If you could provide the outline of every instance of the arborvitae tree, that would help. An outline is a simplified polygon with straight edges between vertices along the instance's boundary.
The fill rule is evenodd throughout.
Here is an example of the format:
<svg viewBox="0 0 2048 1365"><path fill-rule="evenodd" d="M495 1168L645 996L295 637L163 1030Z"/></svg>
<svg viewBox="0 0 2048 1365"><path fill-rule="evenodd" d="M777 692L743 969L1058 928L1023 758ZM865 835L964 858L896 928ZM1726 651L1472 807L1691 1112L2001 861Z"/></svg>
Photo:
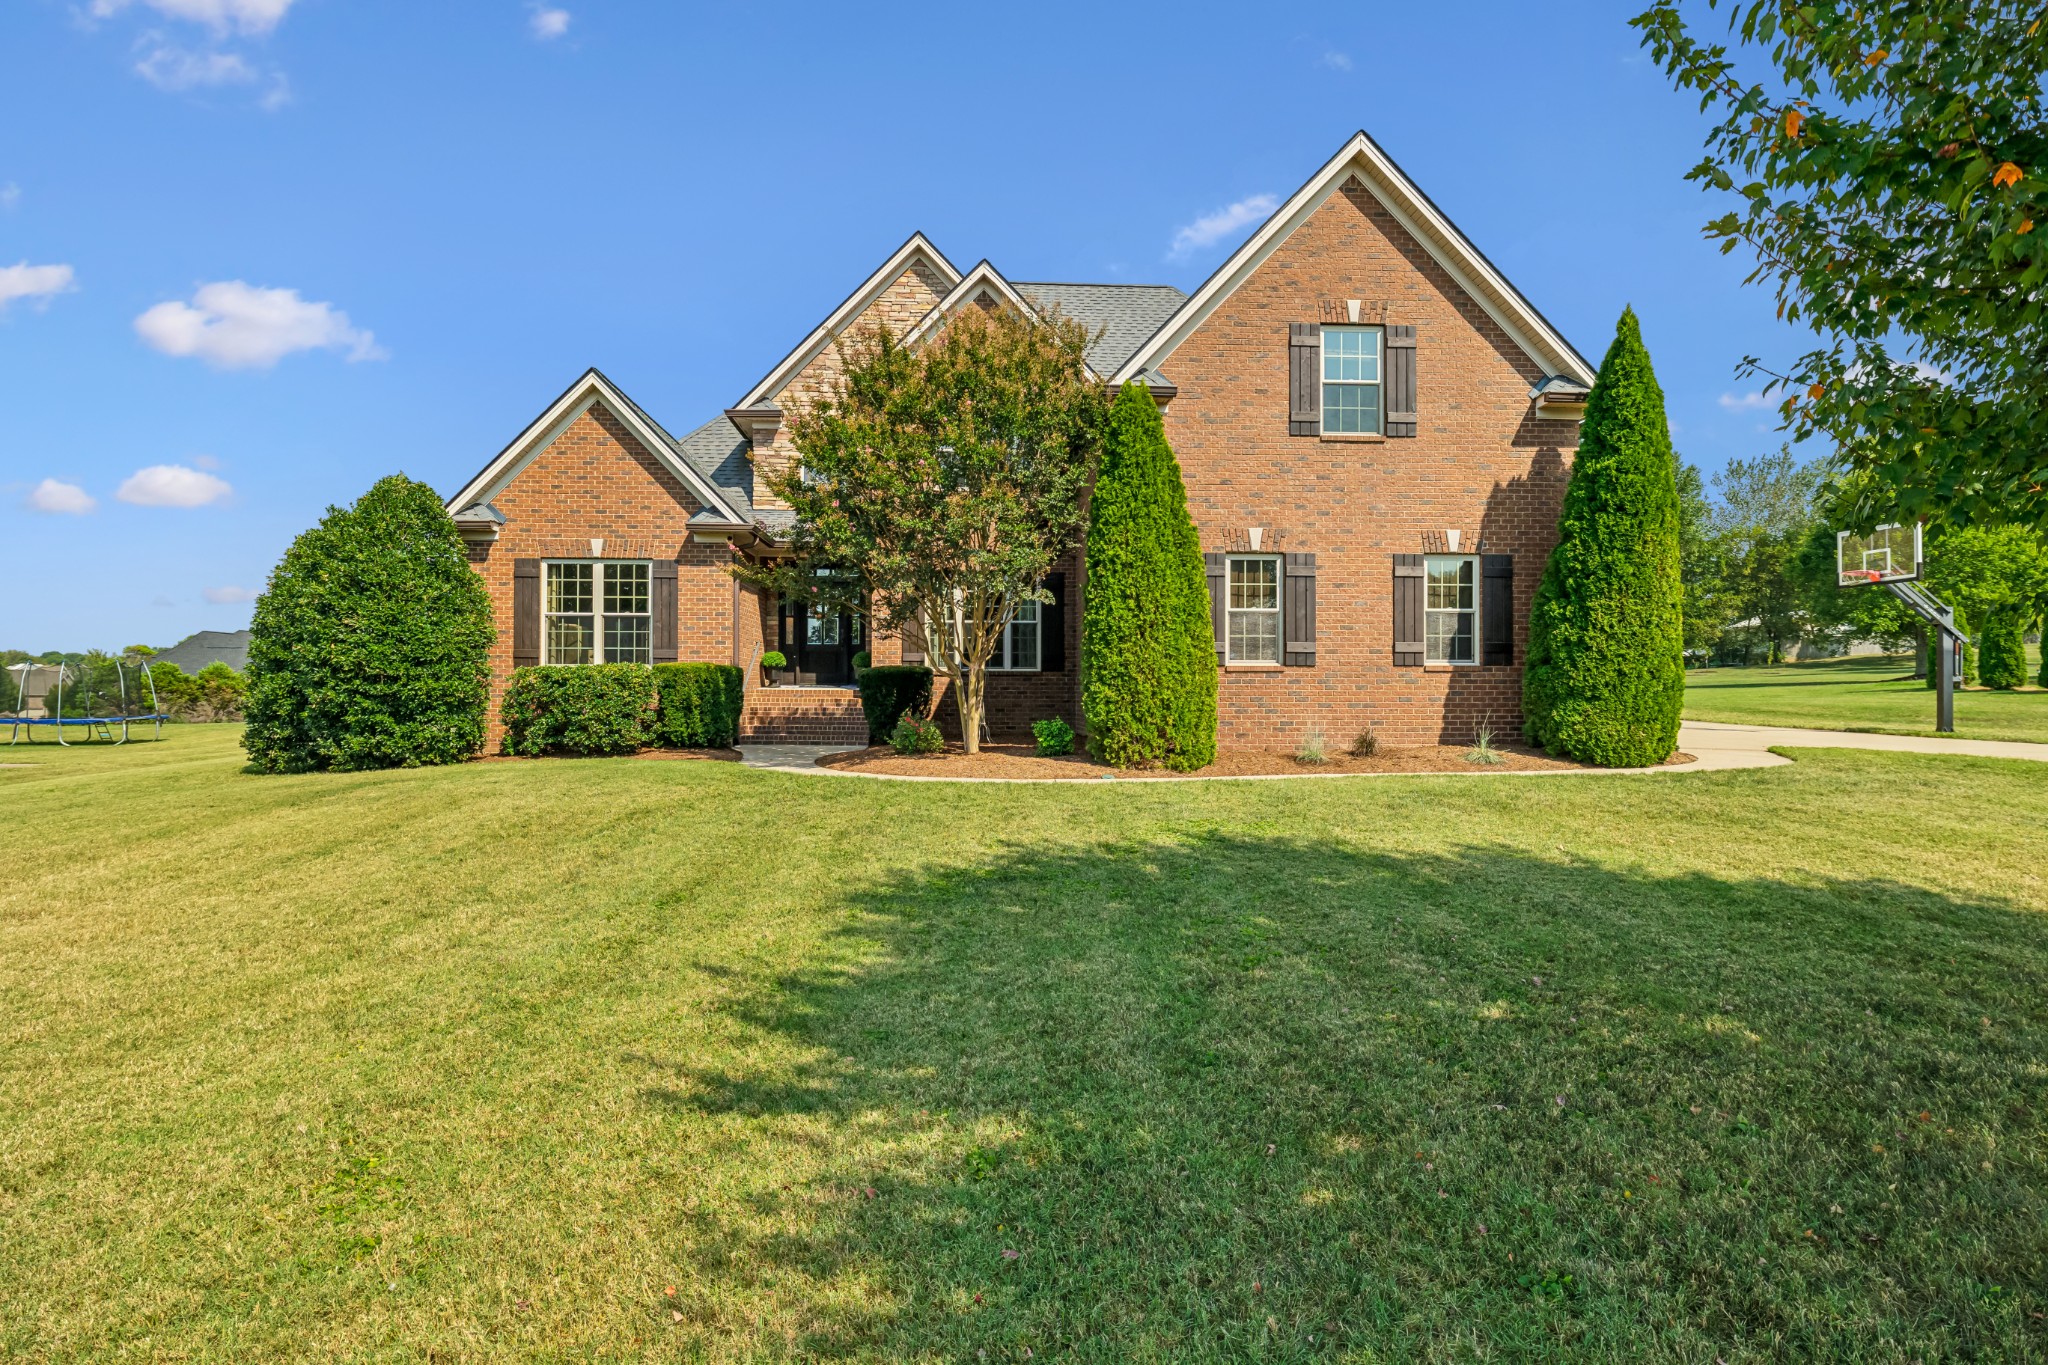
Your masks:
<svg viewBox="0 0 2048 1365"><path fill-rule="evenodd" d="M1110 413L1086 540L1087 574L1083 631L1082 702L1091 753L1114 766L1162 765L1182 772L1203 767L1215 759L1218 677L1204 564L1177 460L1165 436L1158 407L1144 384L1125 384Z"/></svg>
<svg viewBox="0 0 2048 1365"><path fill-rule="evenodd" d="M1613 766L1645 766L1662 762L1675 747L1684 691L1677 493L1664 401L1633 311L1625 309L1589 399L1560 521L1559 536L1534 599L1524 683L1525 726L1531 741L1579 760Z"/></svg>
<svg viewBox="0 0 2048 1365"><path fill-rule="evenodd" d="M1980 641L1978 673L1982 686L1998 690L2013 690L2026 683L2026 665L2022 608L2010 605L1985 613Z"/></svg>
<svg viewBox="0 0 2048 1365"><path fill-rule="evenodd" d="M483 746L489 677L487 656L495 636L490 598L436 492L400 474L382 479L349 509L330 508L320 524L298 537L271 576L252 618L244 747L261 771L346 770L449 763L473 757Z"/></svg>

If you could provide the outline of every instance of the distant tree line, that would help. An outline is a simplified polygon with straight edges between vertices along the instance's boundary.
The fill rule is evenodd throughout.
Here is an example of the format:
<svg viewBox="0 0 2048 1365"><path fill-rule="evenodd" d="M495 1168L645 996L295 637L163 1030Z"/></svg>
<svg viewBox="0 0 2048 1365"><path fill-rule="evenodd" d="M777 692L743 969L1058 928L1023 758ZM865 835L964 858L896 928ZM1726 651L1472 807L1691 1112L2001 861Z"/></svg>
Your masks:
<svg viewBox="0 0 2048 1365"><path fill-rule="evenodd" d="M10 666L23 663L66 667L63 713L83 716L96 699L125 699L131 715L148 711L153 683L157 711L178 720L201 722L241 720L247 683L245 675L218 661L206 665L195 674L187 674L174 663L156 661L157 648L133 644L117 654L98 650L29 652L15 649L0 650L0 714L20 707L20 676ZM59 704L54 690L44 701L44 710L52 710Z"/></svg>
<svg viewBox="0 0 2048 1365"><path fill-rule="evenodd" d="M1857 508L1873 491L1846 458L1801 462L1788 447L1754 459L1732 461L1710 481L1682 458L1677 467L1685 641L1689 664L1780 663L1801 646L1834 653L1857 641L1875 641L1891 652L1925 649L1921 620L1882 588L1837 586L1836 532L1862 524ZM2008 652L2048 614L2048 543L2029 526L1929 527L1924 541L1925 586L1958 611L1967 633L1992 637Z"/></svg>

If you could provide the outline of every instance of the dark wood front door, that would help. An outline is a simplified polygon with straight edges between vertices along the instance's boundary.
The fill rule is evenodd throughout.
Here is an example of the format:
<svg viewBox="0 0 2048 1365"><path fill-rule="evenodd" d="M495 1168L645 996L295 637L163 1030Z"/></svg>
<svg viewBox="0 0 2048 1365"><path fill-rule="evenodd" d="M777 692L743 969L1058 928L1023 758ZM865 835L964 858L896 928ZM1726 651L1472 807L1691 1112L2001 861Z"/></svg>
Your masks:
<svg viewBox="0 0 2048 1365"><path fill-rule="evenodd" d="M815 604L785 601L781 613L781 650L788 659L798 685L851 685L854 681L853 656L864 648L860 616L847 611L823 609Z"/></svg>

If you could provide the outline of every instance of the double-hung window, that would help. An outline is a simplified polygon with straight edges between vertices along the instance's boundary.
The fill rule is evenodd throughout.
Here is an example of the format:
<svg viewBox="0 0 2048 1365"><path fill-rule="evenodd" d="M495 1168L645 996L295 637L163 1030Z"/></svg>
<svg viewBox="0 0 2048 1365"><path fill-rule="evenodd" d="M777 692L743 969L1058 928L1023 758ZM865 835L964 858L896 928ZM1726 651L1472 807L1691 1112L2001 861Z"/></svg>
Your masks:
<svg viewBox="0 0 2048 1365"><path fill-rule="evenodd" d="M1380 433L1382 429L1382 329L1377 327L1325 326L1322 330L1322 430L1327 433L1349 434Z"/></svg>
<svg viewBox="0 0 2048 1365"><path fill-rule="evenodd" d="M1228 557L1226 663L1279 663L1281 627L1280 562L1277 556L1232 556Z"/></svg>
<svg viewBox="0 0 2048 1365"><path fill-rule="evenodd" d="M652 663L652 619L650 607L650 565L643 561L548 561L544 567L543 628L545 664Z"/></svg>
<svg viewBox="0 0 2048 1365"><path fill-rule="evenodd" d="M1041 604L1034 600L1020 602L1004 631L1000 643L989 659L988 667L993 670L1010 671L1038 671L1041 666L1040 636Z"/></svg>
<svg viewBox="0 0 2048 1365"><path fill-rule="evenodd" d="M1476 629L1478 602L1477 560L1472 556L1427 556L1425 563L1425 661L1429 664L1471 664L1476 662Z"/></svg>

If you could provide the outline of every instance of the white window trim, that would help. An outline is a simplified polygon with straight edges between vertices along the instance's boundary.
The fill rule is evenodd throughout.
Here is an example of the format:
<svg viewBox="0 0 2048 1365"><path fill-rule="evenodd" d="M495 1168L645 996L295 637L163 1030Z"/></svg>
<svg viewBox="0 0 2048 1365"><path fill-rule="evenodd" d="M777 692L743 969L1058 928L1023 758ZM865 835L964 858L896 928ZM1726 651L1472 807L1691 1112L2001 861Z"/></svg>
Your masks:
<svg viewBox="0 0 2048 1365"><path fill-rule="evenodd" d="M1279 653L1285 646L1284 596L1285 592L1284 569L1280 555L1259 553L1226 554L1223 585L1225 618L1224 622L1225 666L1248 668L1277 668L1284 665ZM1230 605L1231 571L1235 564L1254 561L1269 563L1274 566L1275 605L1271 608L1237 608ZM1237 613L1270 615L1274 618L1275 657L1271 659L1240 659L1232 652L1230 623L1232 615Z"/></svg>
<svg viewBox="0 0 2048 1365"><path fill-rule="evenodd" d="M1328 324L1321 329L1318 357L1319 410L1324 434L1336 436L1364 435L1369 434L1384 435L1386 420L1386 352L1385 329L1383 325ZM1325 378L1328 350L1328 337L1332 331L1345 332L1370 332L1376 334L1379 378L1373 381L1330 380ZM1334 431L1329 424L1328 390L1332 387L1373 388L1378 395L1376 425L1368 432Z"/></svg>
<svg viewBox="0 0 2048 1365"><path fill-rule="evenodd" d="M653 586L650 560L634 559L557 558L542 560L540 642L543 667L579 667L608 663L604 656L604 622L607 617L643 617L648 621L649 663L652 661L653 631ZM548 573L551 567L561 565L595 565L601 571L593 576L592 610L588 612L550 612L547 606ZM549 619L560 615L591 616L593 624L592 657L588 664L555 664L549 657ZM603 610L605 569L615 566L641 565L648 569L648 610L644 613L608 613Z"/></svg>
<svg viewBox="0 0 2048 1365"><path fill-rule="evenodd" d="M1481 638L1482 623L1481 602L1484 586L1482 567L1477 554L1427 554L1424 559L1423 596L1423 624L1424 663L1426 667L1466 668L1479 666L1484 652L1484 643ZM1473 657L1469 660L1456 660L1433 658L1429 654L1430 644L1429 619L1432 614L1452 614L1452 609L1429 607L1430 570L1432 565L1452 560L1471 564L1473 594L1471 610L1472 624Z"/></svg>
<svg viewBox="0 0 2048 1365"><path fill-rule="evenodd" d="M1014 629L1018 623L1015 611L1003 628L998 648L993 652L987 665L989 671L996 672L1026 674L1042 672L1045 648L1044 629L1044 603L1034 602L1018 603L1018 610L1030 605L1034 611L1034 623L1039 629L1038 648L1038 662L1030 667L1015 667L1008 662L1013 652Z"/></svg>

